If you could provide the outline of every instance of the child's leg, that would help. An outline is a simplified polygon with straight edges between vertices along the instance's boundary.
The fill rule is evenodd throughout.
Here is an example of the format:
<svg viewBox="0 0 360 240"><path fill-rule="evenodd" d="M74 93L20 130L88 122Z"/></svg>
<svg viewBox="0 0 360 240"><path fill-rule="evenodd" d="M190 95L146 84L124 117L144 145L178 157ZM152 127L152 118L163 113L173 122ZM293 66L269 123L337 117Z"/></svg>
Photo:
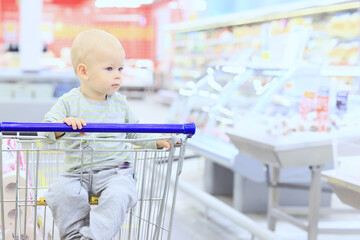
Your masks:
<svg viewBox="0 0 360 240"><path fill-rule="evenodd" d="M97 192L101 192L98 202L98 206L93 207L90 213L90 225L88 229L84 228L81 232L84 236L91 239L104 240L108 240L115 236L120 229L125 220L126 214L135 204L137 200L136 191L136 186L131 169L118 170L114 169L115 171L110 175L107 173L104 174L100 173L94 176L93 185Z"/></svg>
<svg viewBox="0 0 360 240"><path fill-rule="evenodd" d="M85 226L88 221L90 207L88 199L88 192L80 185L80 181L78 178L70 177L65 177L61 176L55 183L50 186L49 191L45 194L45 199L51 210L56 224L59 230L60 235L61 239L67 239L65 240L76 239L80 239L81 235L79 232L81 228Z"/></svg>

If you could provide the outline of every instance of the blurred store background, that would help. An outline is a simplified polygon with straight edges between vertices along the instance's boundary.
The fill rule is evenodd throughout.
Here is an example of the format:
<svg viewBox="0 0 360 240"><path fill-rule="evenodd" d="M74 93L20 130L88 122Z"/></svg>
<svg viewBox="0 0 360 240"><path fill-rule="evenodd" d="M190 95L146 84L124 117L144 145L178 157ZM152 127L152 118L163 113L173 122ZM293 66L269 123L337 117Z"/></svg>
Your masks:
<svg viewBox="0 0 360 240"><path fill-rule="evenodd" d="M184 164L183 179L177 203L179 211L174 224L174 239L252 239L258 230L241 217L254 221L262 231L274 230L276 219L278 223L275 233L282 239L358 239L360 232L360 185L358 157L360 136L360 2L348 0L257 0L251 1L213 0L0 0L0 121L39 122L60 95L79 85L70 63L71 42L78 33L86 29L97 28L110 32L120 40L126 52L123 85L119 91L126 95L142 122L177 123L196 122L198 132L188 143L188 156Z"/></svg>

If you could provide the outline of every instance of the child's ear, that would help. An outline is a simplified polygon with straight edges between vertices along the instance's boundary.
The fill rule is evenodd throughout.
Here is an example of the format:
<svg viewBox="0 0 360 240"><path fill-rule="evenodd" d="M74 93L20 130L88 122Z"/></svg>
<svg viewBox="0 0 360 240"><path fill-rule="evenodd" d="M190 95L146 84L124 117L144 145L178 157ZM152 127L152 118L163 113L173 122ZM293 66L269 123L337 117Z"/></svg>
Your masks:
<svg viewBox="0 0 360 240"><path fill-rule="evenodd" d="M78 74L81 79L83 79L87 80L88 78L87 70L87 66L84 64L82 63L78 65L77 70Z"/></svg>

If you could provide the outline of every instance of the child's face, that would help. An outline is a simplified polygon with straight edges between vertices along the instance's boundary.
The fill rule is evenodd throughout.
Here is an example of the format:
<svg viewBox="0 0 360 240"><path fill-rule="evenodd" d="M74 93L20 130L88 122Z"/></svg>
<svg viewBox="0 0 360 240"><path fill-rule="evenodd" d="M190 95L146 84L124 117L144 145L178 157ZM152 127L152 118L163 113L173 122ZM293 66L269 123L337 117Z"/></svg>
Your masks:
<svg viewBox="0 0 360 240"><path fill-rule="evenodd" d="M94 50L94 52L89 56L89 60L87 64L87 71L88 79L83 87L87 88L89 94L91 94L94 99L104 100L106 97L106 95L111 95L115 93L120 87L122 82L122 78L121 74L124 66L124 61L125 57L123 49L119 46L110 47L108 46L102 47L104 48Z"/></svg>

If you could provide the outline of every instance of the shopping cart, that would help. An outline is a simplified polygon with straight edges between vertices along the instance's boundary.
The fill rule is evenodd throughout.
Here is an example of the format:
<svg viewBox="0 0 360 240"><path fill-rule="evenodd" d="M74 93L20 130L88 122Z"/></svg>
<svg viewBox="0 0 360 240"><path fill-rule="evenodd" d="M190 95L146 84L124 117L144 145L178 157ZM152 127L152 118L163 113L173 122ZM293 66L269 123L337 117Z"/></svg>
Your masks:
<svg viewBox="0 0 360 240"><path fill-rule="evenodd" d="M62 147L62 142L67 139L65 136L52 145L45 142L43 137L36 136L35 132L72 132L71 127L61 123L22 123L0 122L1 153L0 158L0 188L1 238L6 240L17 239L31 240L40 239L59 239L57 229L54 223L49 209L43 196L48 187L64 171L63 162L67 149ZM183 124L93 124L89 123L80 132L131 133L168 133L164 135L158 135L141 139L130 139L116 140L129 144L130 148L122 151L130 151L133 157L134 177L137 183L138 202L130 211L120 231L114 239L170 239L173 222L177 185L178 179L181 172L187 138L192 136L195 132L195 124L191 123ZM93 157L96 153L96 141L116 141L108 138L91 138L89 133L80 138L72 138L73 141L79 141L78 153L82 156L90 152ZM147 149L133 146L140 141L147 142L156 141L160 139L170 139L171 149ZM97 201L96 197L91 197L88 201L96 207ZM119 151L114 148L107 151Z"/></svg>

